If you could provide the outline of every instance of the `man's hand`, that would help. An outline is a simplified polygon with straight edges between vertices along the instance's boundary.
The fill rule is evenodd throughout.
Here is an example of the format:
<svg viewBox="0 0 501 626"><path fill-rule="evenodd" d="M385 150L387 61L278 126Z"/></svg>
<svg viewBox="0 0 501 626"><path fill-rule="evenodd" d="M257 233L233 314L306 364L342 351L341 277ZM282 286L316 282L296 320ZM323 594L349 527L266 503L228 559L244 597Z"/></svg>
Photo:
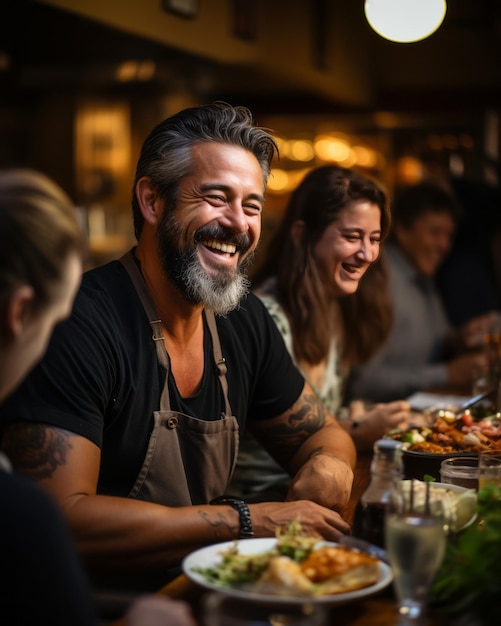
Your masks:
<svg viewBox="0 0 501 626"><path fill-rule="evenodd" d="M350 527L341 517L339 513L319 505L309 499L286 502L269 502L249 505L255 537L275 537L277 527L284 527L294 521L299 521L306 533L317 536L329 541L338 541L341 536L350 532Z"/></svg>

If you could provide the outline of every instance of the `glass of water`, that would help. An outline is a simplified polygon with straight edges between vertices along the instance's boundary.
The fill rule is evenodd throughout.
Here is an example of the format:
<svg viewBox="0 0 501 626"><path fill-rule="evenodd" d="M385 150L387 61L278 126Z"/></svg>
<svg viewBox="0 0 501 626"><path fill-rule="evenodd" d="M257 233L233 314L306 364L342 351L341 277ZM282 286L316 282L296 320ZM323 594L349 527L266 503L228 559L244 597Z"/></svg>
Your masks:
<svg viewBox="0 0 501 626"><path fill-rule="evenodd" d="M430 500L428 488L426 504L414 510L412 493L403 495L395 493L385 518L385 542L394 576L394 588L398 604L399 619L398 626L409 626L423 624L430 589L437 571L441 564L445 553L446 535L443 504L440 500Z"/></svg>

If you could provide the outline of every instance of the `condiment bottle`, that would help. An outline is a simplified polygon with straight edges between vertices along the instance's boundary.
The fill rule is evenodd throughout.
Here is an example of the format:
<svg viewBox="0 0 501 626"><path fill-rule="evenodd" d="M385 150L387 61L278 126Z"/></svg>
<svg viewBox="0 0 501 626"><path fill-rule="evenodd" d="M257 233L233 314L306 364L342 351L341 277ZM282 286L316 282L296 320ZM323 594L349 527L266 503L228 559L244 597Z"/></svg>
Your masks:
<svg viewBox="0 0 501 626"><path fill-rule="evenodd" d="M391 498L391 495L397 484L403 477L403 466L401 450L402 446L401 442L389 438L376 441L374 445L374 452L371 464L371 482L363 494L355 509L353 525L353 535L376 545L384 547L384 521L386 508Z"/></svg>

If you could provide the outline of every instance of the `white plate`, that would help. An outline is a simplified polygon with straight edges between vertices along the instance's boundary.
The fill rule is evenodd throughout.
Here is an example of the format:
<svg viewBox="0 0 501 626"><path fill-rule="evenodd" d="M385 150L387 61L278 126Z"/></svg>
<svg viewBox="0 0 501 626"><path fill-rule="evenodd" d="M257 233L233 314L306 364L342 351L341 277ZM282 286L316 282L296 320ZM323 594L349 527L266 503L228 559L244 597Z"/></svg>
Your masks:
<svg viewBox="0 0 501 626"><path fill-rule="evenodd" d="M451 407L459 408L460 405L470 399L471 399L471 396L456 395L448 395L425 392L417 392L406 398L414 411L423 411L432 407L440 408Z"/></svg>
<svg viewBox="0 0 501 626"><path fill-rule="evenodd" d="M234 597L246 600L255 600L263 603L284 604L304 604L304 601L323 604L345 604L375 594L389 585L393 578L391 567L383 562L379 561L380 573L378 582L368 587L349 592L311 598L284 596L258 593L237 588L217 585L206 580L199 572L195 571L196 568L212 568L221 560L221 552L226 550L232 546L235 542L229 541L202 548L188 555L182 562L182 568L185 574L194 582L209 589L223 592ZM260 554L270 550L276 545L276 538L256 538L250 539L238 540L238 551L243 554ZM333 546L337 544L330 542L321 542L321 545Z"/></svg>

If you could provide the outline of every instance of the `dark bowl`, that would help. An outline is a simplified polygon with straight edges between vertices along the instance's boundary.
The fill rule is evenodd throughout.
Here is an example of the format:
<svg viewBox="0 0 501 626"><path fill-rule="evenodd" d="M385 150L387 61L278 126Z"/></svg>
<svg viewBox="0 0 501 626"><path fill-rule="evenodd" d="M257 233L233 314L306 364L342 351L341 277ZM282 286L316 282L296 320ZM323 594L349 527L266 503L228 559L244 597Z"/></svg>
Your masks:
<svg viewBox="0 0 501 626"><path fill-rule="evenodd" d="M423 480L425 475L433 476L435 480L440 482L440 470L441 462L445 459L453 457L466 457L477 456L478 453L469 451L470 452L444 453L445 454L406 450L402 450L402 458L404 470L404 479L410 479L414 478L419 480Z"/></svg>

